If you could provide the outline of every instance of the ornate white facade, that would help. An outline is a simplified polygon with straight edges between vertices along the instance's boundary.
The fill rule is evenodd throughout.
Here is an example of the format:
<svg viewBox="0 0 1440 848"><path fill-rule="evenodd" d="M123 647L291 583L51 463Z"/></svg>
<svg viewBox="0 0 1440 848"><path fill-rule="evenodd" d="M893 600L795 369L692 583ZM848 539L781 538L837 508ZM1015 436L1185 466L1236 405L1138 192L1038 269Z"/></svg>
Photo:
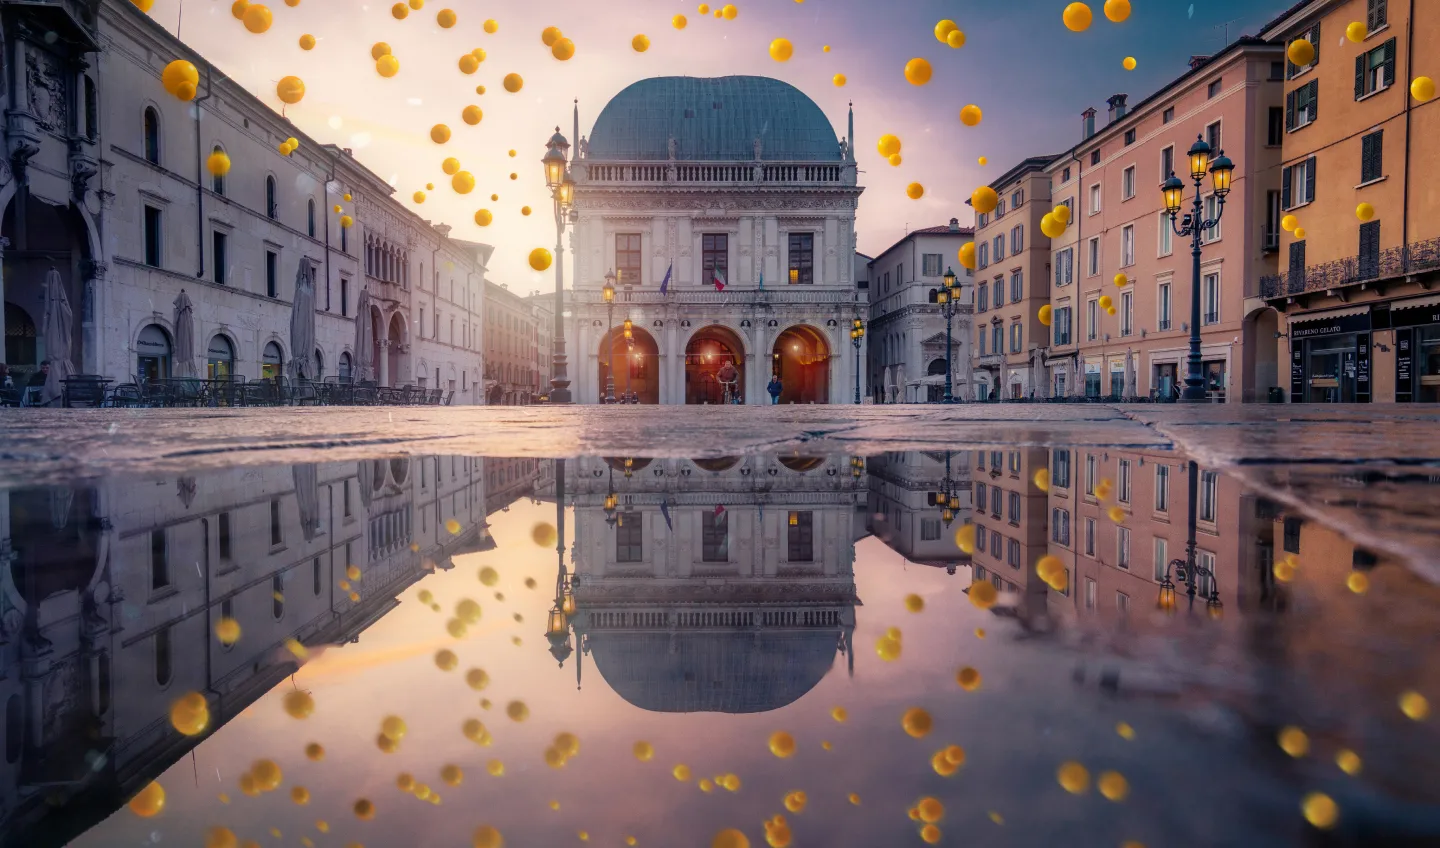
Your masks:
<svg viewBox="0 0 1440 848"><path fill-rule="evenodd" d="M857 291L853 262L858 187L853 153L810 99L786 84L757 76L713 79L658 78L639 81L615 97L598 118L589 139L577 143L570 169L576 184L571 242L576 276L566 329L570 377L576 403L598 403L606 396L606 376L613 357L616 395L632 390L642 403L722 403L715 372L732 357L740 373L737 390L745 404L771 403L765 387L777 372L783 385L780 403L851 403L857 374L850 333L855 319L867 317L867 305ZM601 288L609 272L619 275L613 312L603 303ZM627 318L633 323L633 342L627 345L618 329ZM717 291L716 268L726 285Z"/></svg>

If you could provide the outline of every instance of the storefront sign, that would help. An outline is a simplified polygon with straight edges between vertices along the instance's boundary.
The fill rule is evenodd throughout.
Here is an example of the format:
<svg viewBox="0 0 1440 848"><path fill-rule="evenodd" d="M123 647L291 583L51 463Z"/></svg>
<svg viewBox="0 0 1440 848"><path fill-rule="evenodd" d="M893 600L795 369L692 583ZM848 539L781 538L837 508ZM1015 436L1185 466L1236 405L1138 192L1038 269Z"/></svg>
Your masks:
<svg viewBox="0 0 1440 848"><path fill-rule="evenodd" d="M1358 315L1351 315L1308 322L1304 316L1297 316L1290 321L1290 337L1292 341L1348 333L1367 332L1371 329L1370 314L1366 312Z"/></svg>
<svg viewBox="0 0 1440 848"><path fill-rule="evenodd" d="M1370 333L1362 333L1357 335L1356 350L1356 371L1355 375L1356 387L1356 403L1369 403L1371 398L1370 379Z"/></svg>
<svg viewBox="0 0 1440 848"><path fill-rule="evenodd" d="M1291 403L1299 403L1304 401L1305 387L1305 375L1304 344L1293 340L1291 343L1292 359L1291 394Z"/></svg>
<svg viewBox="0 0 1440 848"><path fill-rule="evenodd" d="M1434 305L1420 308L1402 308L1392 309L1394 327L1411 327L1435 323L1440 325L1440 305Z"/></svg>
<svg viewBox="0 0 1440 848"><path fill-rule="evenodd" d="M1407 328L1395 330L1396 358L1396 403L1413 403L1413 350L1414 330Z"/></svg>

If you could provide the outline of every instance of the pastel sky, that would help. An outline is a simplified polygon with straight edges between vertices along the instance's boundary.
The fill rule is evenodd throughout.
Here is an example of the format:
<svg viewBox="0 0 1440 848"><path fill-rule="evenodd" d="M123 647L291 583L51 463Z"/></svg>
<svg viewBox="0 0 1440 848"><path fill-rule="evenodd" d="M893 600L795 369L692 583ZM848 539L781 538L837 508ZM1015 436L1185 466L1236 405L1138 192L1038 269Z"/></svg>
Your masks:
<svg viewBox="0 0 1440 848"><path fill-rule="evenodd" d="M638 79L652 76L758 74L789 81L814 99L844 135L847 102L854 101L862 194L857 225L860 250L874 255L912 228L972 217L964 201L976 186L994 179L1023 156L1063 151L1078 140L1081 110L1092 105L1104 113L1106 97L1124 91L1135 103L1184 71L1189 55L1211 53L1242 33L1253 34L1291 0L1132 0L1132 18L1118 26L1104 19L1100 0L1091 3L1096 21L1086 33L1070 33L1060 21L1065 0L904 0L824 0L740 2L733 22L700 15L690 0L552 0L522 3L433 0L401 22L392 18L388 2L304 0L293 8L272 0L273 27L256 36L231 16L229 0L155 0L150 15L278 110L275 82L289 73L306 80L307 96L287 113L312 138L354 148L357 158L396 187L396 196L424 217L454 225L454 235L496 245L490 277L518 292L553 289L553 272L534 273L525 262L530 248L555 242L551 205L538 160L556 123L570 136L572 100L579 99L582 135L611 95ZM452 155L477 177L477 189L465 197L452 192L439 164ZM571 61L557 61L539 39L542 28L558 25L577 47ZM376 75L369 47L378 40L389 43L402 66L389 81ZM933 26L942 18L954 19L968 37L964 48L952 49L934 39ZM905 62L918 55L931 61L935 76L926 86L912 86L902 77ZM901 167L890 167L875 150L883 133L896 133L904 143ZM458 71L458 58L480 46L488 57L474 76ZM783 64L770 59L767 45L778 36L794 43L794 57ZM985 110L978 128L960 125L958 109L971 102ZM443 148L429 141L429 127L444 122L455 134ZM472 103L485 110L479 126L465 126L459 112ZM523 91L508 95L499 83L511 71L524 76ZM435 14L446 7L458 13L457 25L439 28ZM485 229L473 223L480 207L492 209L495 223ZM648 52L634 53L630 39L641 32L651 38ZM926 186L924 198L910 201L904 191L911 181ZM300 34L313 33L319 44L308 53L297 46ZM430 181L437 185L420 206L410 196ZM684 31L670 26L676 13L689 19ZM493 36L481 29L488 17L500 24ZM1120 66L1127 54L1139 62L1133 73ZM842 89L831 83L836 72L849 79Z"/></svg>

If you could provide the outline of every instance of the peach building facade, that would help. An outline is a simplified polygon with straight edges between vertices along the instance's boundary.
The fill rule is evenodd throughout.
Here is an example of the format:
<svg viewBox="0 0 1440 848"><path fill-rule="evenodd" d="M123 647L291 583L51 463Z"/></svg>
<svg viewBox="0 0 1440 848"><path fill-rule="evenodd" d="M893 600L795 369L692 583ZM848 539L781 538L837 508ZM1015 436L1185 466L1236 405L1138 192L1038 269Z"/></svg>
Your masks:
<svg viewBox="0 0 1440 848"><path fill-rule="evenodd" d="M1264 280L1259 295L1268 320L1277 321L1288 345L1281 358L1291 366L1284 387L1291 402L1440 402L1440 298L1432 292L1440 267L1440 192L1425 175L1440 147L1440 102L1415 100L1407 87L1418 76L1440 78L1440 52L1424 49L1440 35L1440 6L1432 2L1384 2L1380 0L1311 0L1297 4L1262 30L1263 37L1283 47L1302 37L1316 46L1315 60L1302 68L1286 62L1282 188L1284 213L1296 216L1300 230L1280 233L1280 272ZM1351 22L1365 22L1367 36L1357 44L1342 36ZM1358 214L1361 203L1374 210L1367 221Z"/></svg>
<svg viewBox="0 0 1440 848"><path fill-rule="evenodd" d="M1220 227L1204 238L1201 263L1201 336L1205 383L1213 401L1263 400L1279 382L1276 332L1246 326L1246 298L1258 292L1260 278L1276 270L1281 142L1276 120L1283 117L1283 46L1243 37L1213 57L1195 57L1186 73L1130 110L1125 95L1110 97L1108 124L1096 131L1094 110L1086 110L1082 143L1048 164L1054 202L1072 208L1068 232L1051 242L1051 342L1046 356L1051 394L1171 398L1184 383L1188 345L1192 279L1190 241L1174 234L1159 186L1172 170L1187 182L1185 210L1195 191L1187 176L1187 150L1199 136L1226 153L1236 164ZM1208 218L1221 210L1208 177L1201 189ZM1100 303L1107 296L1117 312L1110 316Z"/></svg>
<svg viewBox="0 0 1440 848"><path fill-rule="evenodd" d="M1039 306L1050 301L1050 240L1040 230L1041 217L1052 210L1050 177L1043 170L1055 156L1028 157L990 185L1000 197L995 212L977 215L974 330L972 379L975 399L1046 397L1048 384L1042 362L1035 354L1049 345L1049 331L1038 321Z"/></svg>
<svg viewBox="0 0 1440 848"><path fill-rule="evenodd" d="M988 580L998 590L1012 594L1017 615L1026 618L1045 613L1049 589L1036 570L1037 563L1047 552L1047 496L1033 482L1034 472L1047 466L1049 452L1043 448L1024 448L1017 450L974 450L975 463L972 470L973 522L976 526L972 581Z"/></svg>

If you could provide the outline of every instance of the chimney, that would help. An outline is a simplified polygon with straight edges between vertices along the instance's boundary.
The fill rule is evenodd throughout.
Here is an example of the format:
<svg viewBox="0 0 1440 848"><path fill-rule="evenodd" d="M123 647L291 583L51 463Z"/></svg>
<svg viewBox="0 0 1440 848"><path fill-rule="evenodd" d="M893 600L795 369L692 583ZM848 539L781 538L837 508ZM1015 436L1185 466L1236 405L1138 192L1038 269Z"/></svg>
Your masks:
<svg viewBox="0 0 1440 848"><path fill-rule="evenodd" d="M1087 140L1094 136L1096 130L1095 126L1096 110L1092 107L1085 110L1082 114L1083 121L1082 126L1082 140Z"/></svg>
<svg viewBox="0 0 1440 848"><path fill-rule="evenodd" d="M960 228L959 225L958 218L952 217L949 221L949 228L950 232L958 232Z"/></svg>
<svg viewBox="0 0 1440 848"><path fill-rule="evenodd" d="M1208 63L1211 57L1207 55L1192 55L1189 60L1189 66L1192 71Z"/></svg>
<svg viewBox="0 0 1440 848"><path fill-rule="evenodd" d="M1122 93L1114 95L1107 100L1109 108L1109 123L1112 124L1126 115L1128 95Z"/></svg>

